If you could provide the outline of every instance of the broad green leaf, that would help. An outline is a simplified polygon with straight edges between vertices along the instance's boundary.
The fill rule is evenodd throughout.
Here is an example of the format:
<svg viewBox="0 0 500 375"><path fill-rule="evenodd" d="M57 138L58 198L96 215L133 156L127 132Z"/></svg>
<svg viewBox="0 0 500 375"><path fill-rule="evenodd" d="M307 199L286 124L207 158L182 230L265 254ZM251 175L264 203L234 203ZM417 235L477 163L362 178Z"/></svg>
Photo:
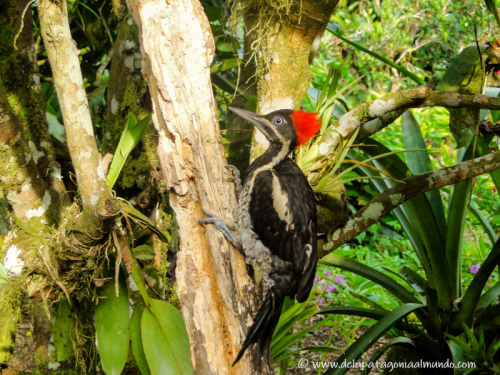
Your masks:
<svg viewBox="0 0 500 375"><path fill-rule="evenodd" d="M120 271L119 284L119 296L116 296L114 280L108 281L104 285L99 291L99 302L95 309L95 323L98 345L98 350L103 370L107 375L120 375L126 363L128 355L130 335L129 329L130 317L130 309L126 283L124 275Z"/></svg>
<svg viewBox="0 0 500 375"><path fill-rule="evenodd" d="M404 143L407 150L414 149L426 149L427 147L419 125L412 114L411 110L407 110L402 117L402 131ZM439 189L425 193L429 201L430 205L435 217L442 240L444 241L446 234L446 221L444 208ZM410 170L415 175L432 171L433 169L431 160L427 152L408 152L406 154Z"/></svg>
<svg viewBox="0 0 500 375"><path fill-rule="evenodd" d="M424 306L420 304L409 303L401 306L383 316L376 324L371 327L349 347L343 355L338 358L336 362L340 364L345 360L349 363L360 358L363 353L377 342L380 337L381 337L405 317L412 312ZM324 375L341 375L347 372L348 368L339 368L327 370Z"/></svg>
<svg viewBox="0 0 500 375"><path fill-rule="evenodd" d="M479 300L476 307L476 311L483 309L487 307L492 304L495 300L497 300L500 295L500 282L497 282L494 286L490 288L487 292L482 295Z"/></svg>
<svg viewBox="0 0 500 375"><path fill-rule="evenodd" d="M138 122L132 112L128 117L127 123L123 132L116 150L115 151L106 179L109 187L112 189L123 167L128 156L138 143L151 120L151 115L149 115Z"/></svg>
<svg viewBox="0 0 500 375"><path fill-rule="evenodd" d="M130 333L131 345L135 360L140 370L142 375L147 375L151 374L144 351L143 346L142 340L141 325L142 316L144 308L144 304L140 303L136 303L130 322Z"/></svg>
<svg viewBox="0 0 500 375"><path fill-rule="evenodd" d="M472 73L475 66L480 62L480 58L477 46L474 44L463 49L461 53L451 61L450 67L448 68L440 82L436 87L436 91L445 91L458 92L461 84ZM486 45L480 45L481 52L484 52L487 47Z"/></svg>
<svg viewBox="0 0 500 375"><path fill-rule="evenodd" d="M417 233L411 220L407 206L402 205L392 210L404 230L417 254L422 265L428 276L430 273L432 280L432 272L425 251L425 247L420 237ZM369 181L378 191L380 193L386 190L390 187L390 181L377 180L373 179ZM364 167L362 167L357 170L360 174L368 176L380 176L379 173L371 169ZM363 161L365 158L352 149L348 157L358 161ZM401 159L397 158L401 163L404 167L404 164Z"/></svg>
<svg viewBox="0 0 500 375"><path fill-rule="evenodd" d="M330 253L321 259L320 263L339 268L344 270L349 271L364 277L382 286L404 303L408 302L415 303L419 302L415 296L391 278L376 270L355 260L349 259L334 253Z"/></svg>
<svg viewBox="0 0 500 375"><path fill-rule="evenodd" d="M230 58L232 59L228 59L224 60L217 64L211 66L210 69L211 74L212 74L228 70L233 68L238 67L238 59L236 58Z"/></svg>
<svg viewBox="0 0 500 375"><path fill-rule="evenodd" d="M58 311L54 325L54 345L57 351L57 361L64 361L74 355L73 344L73 340L75 340L75 327L71 317L71 309L67 301L64 298L59 304Z"/></svg>
<svg viewBox="0 0 500 375"><path fill-rule="evenodd" d="M425 270L428 281L431 287L435 288L438 293L438 303L439 307L446 310L451 308L452 301L450 280L442 275L448 275L448 266L446 256L444 243L441 239L439 226L434 216L432 208L425 194L421 194L404 203L401 207L407 211L407 218L411 226L412 235L414 238L419 237L421 241L415 243L424 245L423 248L415 249L420 260ZM385 171L395 178L401 180L411 173L403 162L396 155L392 155L375 161L374 165L378 168ZM386 147L371 139L367 139L364 144L370 144L377 147L367 147L362 150L370 156L378 155L389 151ZM388 186L392 187L395 183L385 180Z"/></svg>
<svg viewBox="0 0 500 375"><path fill-rule="evenodd" d="M404 75L411 79L415 82L420 85L424 85L425 81L409 71L401 65L397 64L390 60L376 53L371 51L365 47L353 42L346 38L342 36L338 33L329 28L327 30L340 39L356 48L387 64L388 65L393 67Z"/></svg>
<svg viewBox="0 0 500 375"><path fill-rule="evenodd" d="M134 256L135 254L136 259L143 260L150 260L154 258L155 257L155 253L153 249L148 245L144 244L136 247L133 250Z"/></svg>
<svg viewBox="0 0 500 375"><path fill-rule="evenodd" d="M181 313L173 306L165 302L151 299L151 309L144 308L141 324L142 340L145 354L150 370L153 375L193 374L190 357L190 346L184 322Z"/></svg>
<svg viewBox="0 0 500 375"><path fill-rule="evenodd" d="M386 344L380 348L372 355L367 363L367 367L365 369L360 375L365 375L369 373L371 369L370 364L376 362L391 346L398 345L406 345L416 347L415 343L412 339L402 336L404 337L396 337L392 339Z"/></svg>

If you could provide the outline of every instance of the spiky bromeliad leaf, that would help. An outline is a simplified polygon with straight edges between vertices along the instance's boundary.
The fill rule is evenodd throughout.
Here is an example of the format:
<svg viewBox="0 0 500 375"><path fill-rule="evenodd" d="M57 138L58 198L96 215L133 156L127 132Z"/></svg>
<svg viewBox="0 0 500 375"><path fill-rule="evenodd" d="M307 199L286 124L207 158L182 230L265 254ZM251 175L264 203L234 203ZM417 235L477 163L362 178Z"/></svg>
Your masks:
<svg viewBox="0 0 500 375"><path fill-rule="evenodd" d="M352 41L344 37L337 32L329 28L327 30L334 35L345 42L349 44L357 49L362 51L381 61L390 66L394 68L407 77L411 79L415 82L420 85L424 85L425 81L406 69L402 66L372 51L367 48Z"/></svg>
<svg viewBox="0 0 500 375"><path fill-rule="evenodd" d="M116 150L114 154L113 159L106 178L109 187L112 189L122 169L129 154L139 142L144 132L151 120L151 115L149 115L137 122L135 117L131 112L128 117L127 123L123 132Z"/></svg>
<svg viewBox="0 0 500 375"><path fill-rule="evenodd" d="M412 312L424 306L422 304L407 303L384 315L376 324L371 327L348 348L343 355L338 358L336 362L340 364L344 362L344 360L350 363L357 360L368 349L381 337L405 317ZM331 368L324 373L324 375L342 375L349 371L347 367L338 366L336 369Z"/></svg>

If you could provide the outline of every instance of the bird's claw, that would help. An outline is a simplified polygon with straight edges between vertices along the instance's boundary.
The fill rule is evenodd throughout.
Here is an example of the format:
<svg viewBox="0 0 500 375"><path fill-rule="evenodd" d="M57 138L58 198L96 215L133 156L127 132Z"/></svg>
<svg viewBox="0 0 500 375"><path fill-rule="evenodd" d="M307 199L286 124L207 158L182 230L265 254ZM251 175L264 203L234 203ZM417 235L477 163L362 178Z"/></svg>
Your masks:
<svg viewBox="0 0 500 375"><path fill-rule="evenodd" d="M226 168L232 173L232 177L227 178L227 181L234 182L236 190L237 198L239 197L242 189L242 181L240 177L240 172L236 166L230 165L226 165L225 168Z"/></svg>
<svg viewBox="0 0 500 375"><path fill-rule="evenodd" d="M230 229L236 230L236 226L231 224L227 223L214 214L203 208L202 209L203 213L209 217L198 220L200 224L213 224L219 229L229 242L231 242L236 248L241 248L239 242L238 237L233 234Z"/></svg>

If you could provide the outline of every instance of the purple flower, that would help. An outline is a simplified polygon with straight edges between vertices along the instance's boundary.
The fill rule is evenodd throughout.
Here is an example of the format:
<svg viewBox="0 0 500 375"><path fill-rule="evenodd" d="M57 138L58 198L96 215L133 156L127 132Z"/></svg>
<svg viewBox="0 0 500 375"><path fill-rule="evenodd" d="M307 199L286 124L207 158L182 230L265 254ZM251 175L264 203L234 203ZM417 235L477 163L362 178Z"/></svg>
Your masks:
<svg viewBox="0 0 500 375"><path fill-rule="evenodd" d="M323 291L325 289L325 285L326 281L322 279L322 280L319 281L319 284L317 288L319 291Z"/></svg>
<svg viewBox="0 0 500 375"><path fill-rule="evenodd" d="M327 277L331 277L332 275L332 273L328 271L324 271L324 273Z"/></svg>
<svg viewBox="0 0 500 375"><path fill-rule="evenodd" d="M329 285L327 288L326 292L328 293L332 292L336 289L334 285Z"/></svg>
<svg viewBox="0 0 500 375"><path fill-rule="evenodd" d="M343 284L344 280L344 277L342 276L336 276L335 279L335 281L339 283L339 284Z"/></svg>
<svg viewBox="0 0 500 375"><path fill-rule="evenodd" d="M318 277L315 277L314 280L314 284L317 284L319 280Z"/></svg>
<svg viewBox="0 0 500 375"><path fill-rule="evenodd" d="M479 271L480 265L480 263L476 263L478 264L472 265L470 266L469 270L471 274L475 274Z"/></svg>

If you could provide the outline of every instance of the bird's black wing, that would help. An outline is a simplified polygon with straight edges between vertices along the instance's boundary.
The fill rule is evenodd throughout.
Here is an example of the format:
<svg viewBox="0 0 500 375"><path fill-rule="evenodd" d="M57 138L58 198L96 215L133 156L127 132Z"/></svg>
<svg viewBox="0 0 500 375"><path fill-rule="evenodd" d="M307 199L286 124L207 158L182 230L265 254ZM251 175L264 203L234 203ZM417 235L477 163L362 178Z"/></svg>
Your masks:
<svg viewBox="0 0 500 375"><path fill-rule="evenodd" d="M307 299L313 283L317 259L317 233L315 196L306 178L298 166L291 159L286 159L270 170L266 170L257 174L251 196L250 213L254 231L265 246L275 255L284 261L282 275L274 275L284 284L294 285L293 290L289 291L292 295L296 293L299 301Z"/></svg>

